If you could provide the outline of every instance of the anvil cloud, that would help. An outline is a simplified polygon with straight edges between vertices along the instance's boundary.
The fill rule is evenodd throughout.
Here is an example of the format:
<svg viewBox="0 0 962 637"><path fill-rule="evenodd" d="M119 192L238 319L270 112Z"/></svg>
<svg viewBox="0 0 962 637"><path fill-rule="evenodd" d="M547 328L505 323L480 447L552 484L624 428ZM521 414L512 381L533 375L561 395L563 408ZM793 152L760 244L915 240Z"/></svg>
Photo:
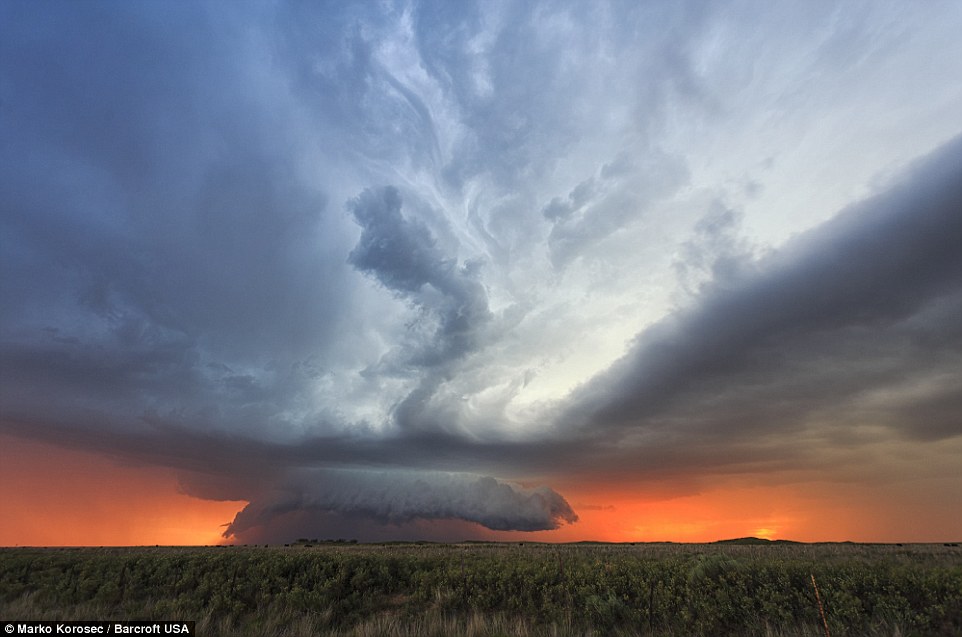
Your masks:
<svg viewBox="0 0 962 637"><path fill-rule="evenodd" d="M927 494L916 534L956 532L938 512L958 506L962 418L962 93L956 60L962 59L962 9L956 2L902 3L507 2L251 3L228 12L218 3L6 2L0 11L0 435L103 455L128 465L176 471L183 492L203 499L245 501L224 534L235 541L280 541L299 536L460 539L579 528L579 511L607 511L604 490L649 501L712 490L717 485L857 485L858 494L896 501L917 488Z"/></svg>

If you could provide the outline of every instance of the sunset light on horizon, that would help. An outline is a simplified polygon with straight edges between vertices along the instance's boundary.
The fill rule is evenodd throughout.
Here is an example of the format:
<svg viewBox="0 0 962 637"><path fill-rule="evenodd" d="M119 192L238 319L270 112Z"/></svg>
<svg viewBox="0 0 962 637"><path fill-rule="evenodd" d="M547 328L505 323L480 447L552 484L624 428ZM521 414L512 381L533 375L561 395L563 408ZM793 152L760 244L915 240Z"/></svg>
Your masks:
<svg viewBox="0 0 962 637"><path fill-rule="evenodd" d="M224 543L223 528L246 502L215 502L187 496L179 491L175 472L166 468L125 466L102 456L0 435L0 499L3 503L4 522L0 527L0 546L127 546L150 545L208 545Z"/></svg>
<svg viewBox="0 0 962 637"><path fill-rule="evenodd" d="M815 484L791 488L728 485L707 493L663 494L640 498L630 492L580 490L574 485L564 487L580 517L577 523L554 530L529 532L498 532L467 528L464 539L486 539L492 541L575 542L708 542L742 537L809 542L857 541L868 542L934 542L957 537L957 514L951 510L926 517L924 504L910 502L914 496L911 489L889 502L854 508L850 501L872 494L848 490L832 497L820 490L836 487ZM0 546L84 546L213 545L239 543L223 536L223 529L247 503L242 501L209 501L181 493L174 470L124 465L96 454L0 436L0 483L6 524L0 527ZM954 480L943 480L944 497L953 497ZM318 537L305 528L302 533L317 539L355 539L350 537ZM275 540L289 544L300 536ZM452 534L448 539L457 542L461 537ZM923 517L906 514L914 509ZM589 502L607 502L602 507Z"/></svg>
<svg viewBox="0 0 962 637"><path fill-rule="evenodd" d="M962 95L962 4L955 2L448 2L444 1L188 3L0 0L0 478L0 546L282 545L303 538L381 541L706 542L745 537L806 542L935 543L962 541Z"/></svg>

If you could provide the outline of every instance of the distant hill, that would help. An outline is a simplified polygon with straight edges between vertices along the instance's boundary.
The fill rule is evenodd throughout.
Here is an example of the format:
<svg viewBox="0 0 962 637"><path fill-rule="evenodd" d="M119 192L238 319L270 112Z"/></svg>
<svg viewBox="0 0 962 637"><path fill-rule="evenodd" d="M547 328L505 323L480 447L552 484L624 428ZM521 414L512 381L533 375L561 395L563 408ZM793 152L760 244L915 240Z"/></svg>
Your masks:
<svg viewBox="0 0 962 637"><path fill-rule="evenodd" d="M713 542L711 544L755 545L782 544L801 544L801 542L780 539L776 540L771 540L763 538L753 537L741 537L743 538L726 539Z"/></svg>

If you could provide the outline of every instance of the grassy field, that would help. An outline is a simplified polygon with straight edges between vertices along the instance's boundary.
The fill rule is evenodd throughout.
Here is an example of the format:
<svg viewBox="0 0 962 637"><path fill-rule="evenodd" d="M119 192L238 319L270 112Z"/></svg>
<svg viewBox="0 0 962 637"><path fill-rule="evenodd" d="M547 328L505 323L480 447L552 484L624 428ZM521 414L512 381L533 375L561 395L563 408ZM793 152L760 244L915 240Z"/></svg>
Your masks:
<svg viewBox="0 0 962 637"><path fill-rule="evenodd" d="M556 545L550 544L330 544L266 547L0 549L0 619L144 619L197 621L198 635L329 636L685 635L700 636L747 635L786 637L826 634L811 579L815 578L831 636L962 635L962 547L938 545L780 544L758 545L719 544Z"/></svg>

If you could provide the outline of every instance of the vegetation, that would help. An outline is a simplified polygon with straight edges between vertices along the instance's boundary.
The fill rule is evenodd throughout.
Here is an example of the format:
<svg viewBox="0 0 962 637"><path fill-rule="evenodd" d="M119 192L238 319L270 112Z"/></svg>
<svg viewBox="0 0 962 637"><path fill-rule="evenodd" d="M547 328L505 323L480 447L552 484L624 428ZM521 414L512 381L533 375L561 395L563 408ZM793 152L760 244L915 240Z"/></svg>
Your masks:
<svg viewBox="0 0 962 637"><path fill-rule="evenodd" d="M287 547L116 548L96 549L0 549L0 616L9 619L156 619L197 621L198 635L354 636L509 635L751 635L784 637L825 634L811 580L815 576L831 636L962 635L962 549L939 545L860 545L775 543L590 545L496 544L402 544L308 543Z"/></svg>

